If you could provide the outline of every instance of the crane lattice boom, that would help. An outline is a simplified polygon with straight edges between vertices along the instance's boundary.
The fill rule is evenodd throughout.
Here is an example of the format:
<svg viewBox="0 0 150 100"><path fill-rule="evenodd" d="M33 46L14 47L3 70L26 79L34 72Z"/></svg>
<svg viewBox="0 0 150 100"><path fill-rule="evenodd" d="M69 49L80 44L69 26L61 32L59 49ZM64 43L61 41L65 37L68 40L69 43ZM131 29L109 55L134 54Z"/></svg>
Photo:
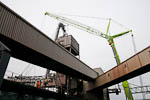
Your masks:
<svg viewBox="0 0 150 100"><path fill-rule="evenodd" d="M104 38L109 39L109 36L108 36L102 32L87 25L85 25L79 22L75 21L72 20L64 17L60 16L50 13L46 12L45 15L47 15L56 19L64 23L72 26L85 31L90 33Z"/></svg>

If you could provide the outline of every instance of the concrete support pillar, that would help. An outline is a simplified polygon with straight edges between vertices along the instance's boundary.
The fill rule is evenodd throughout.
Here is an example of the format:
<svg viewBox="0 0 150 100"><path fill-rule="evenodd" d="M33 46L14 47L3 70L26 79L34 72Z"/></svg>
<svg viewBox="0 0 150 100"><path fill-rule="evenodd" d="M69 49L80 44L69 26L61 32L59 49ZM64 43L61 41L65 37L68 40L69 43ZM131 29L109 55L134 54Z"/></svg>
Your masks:
<svg viewBox="0 0 150 100"><path fill-rule="evenodd" d="M110 100L108 92L108 89L106 88L102 89L98 89L93 91L88 92L84 90L86 89L84 89L85 87L84 86L84 85L88 84L88 82L84 82L83 86L84 99L85 100ZM99 72L99 76L100 75L104 73L102 69L100 68L96 68L94 69L98 74Z"/></svg>
<svg viewBox="0 0 150 100"><path fill-rule="evenodd" d="M0 43L0 87L1 87L3 80L5 72L7 68L8 63L10 58L10 51L1 41Z"/></svg>

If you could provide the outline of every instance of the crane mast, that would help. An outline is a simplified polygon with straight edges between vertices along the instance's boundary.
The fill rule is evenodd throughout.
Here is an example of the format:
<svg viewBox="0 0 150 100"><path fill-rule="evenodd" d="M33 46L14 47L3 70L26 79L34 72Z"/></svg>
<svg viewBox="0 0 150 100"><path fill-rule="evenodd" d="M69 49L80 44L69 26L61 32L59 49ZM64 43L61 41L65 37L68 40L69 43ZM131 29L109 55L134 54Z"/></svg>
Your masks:
<svg viewBox="0 0 150 100"><path fill-rule="evenodd" d="M87 32L94 35L104 38L107 40L113 51L114 55L117 65L119 65L121 62L114 43L114 38L116 38L126 34L130 32L132 32L132 30L129 30L115 35L111 36L108 31L109 31L109 30L111 19L109 19L109 22L107 28L106 34L105 34L102 32L98 30L87 25L85 25L79 22L72 20L68 18L64 17L54 14L47 12L44 14L47 15L51 17L56 19L57 20L58 20L63 23L70 25L79 29ZM127 100L133 100L133 95L132 97L131 89L130 89L128 81L123 81L125 82L122 82L123 87L127 98L129 99Z"/></svg>

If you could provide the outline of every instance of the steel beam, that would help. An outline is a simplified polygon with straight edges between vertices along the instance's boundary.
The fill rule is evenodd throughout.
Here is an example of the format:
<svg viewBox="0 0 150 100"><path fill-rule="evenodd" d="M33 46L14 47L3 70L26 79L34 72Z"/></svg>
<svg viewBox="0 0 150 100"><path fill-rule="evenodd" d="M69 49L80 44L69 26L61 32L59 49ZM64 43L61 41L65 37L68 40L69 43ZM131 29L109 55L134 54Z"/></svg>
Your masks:
<svg viewBox="0 0 150 100"><path fill-rule="evenodd" d="M86 83L84 86L85 91L90 91L100 89L111 86L118 83L134 77L147 72L150 71L150 46L148 47L135 55L123 62L119 65L106 72L97 78L96 81L92 82Z"/></svg>
<svg viewBox="0 0 150 100"><path fill-rule="evenodd" d="M8 46L11 50L11 52L12 56L18 59L29 62L30 63L52 70L68 75L75 77L81 78L85 80L91 80L95 79L98 75L96 72L87 65L75 57L61 46L57 44L47 36L28 22L18 15L16 13L0 2L0 40Z"/></svg>
<svg viewBox="0 0 150 100"><path fill-rule="evenodd" d="M4 44L0 42L0 87L1 87L3 80L5 72L7 68L8 63L10 58L10 51Z"/></svg>

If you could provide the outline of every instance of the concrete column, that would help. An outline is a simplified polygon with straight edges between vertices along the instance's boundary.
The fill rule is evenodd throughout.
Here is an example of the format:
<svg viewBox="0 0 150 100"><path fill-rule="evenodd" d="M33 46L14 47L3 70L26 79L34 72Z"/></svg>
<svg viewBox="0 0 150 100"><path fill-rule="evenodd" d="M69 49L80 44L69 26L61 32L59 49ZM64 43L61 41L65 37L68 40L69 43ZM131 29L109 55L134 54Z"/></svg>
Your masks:
<svg viewBox="0 0 150 100"><path fill-rule="evenodd" d="M10 51L1 41L0 43L0 87L1 87L3 80L5 72L7 68L8 63L10 58Z"/></svg>
<svg viewBox="0 0 150 100"><path fill-rule="evenodd" d="M84 93L84 100L110 100L109 95L107 89L108 88L103 88L105 89L100 89L93 91L88 92L86 91L82 92ZM94 70L100 75L104 73L102 69L100 68L95 68ZM88 82L84 82L84 84L88 84ZM84 88L86 88L85 86Z"/></svg>

